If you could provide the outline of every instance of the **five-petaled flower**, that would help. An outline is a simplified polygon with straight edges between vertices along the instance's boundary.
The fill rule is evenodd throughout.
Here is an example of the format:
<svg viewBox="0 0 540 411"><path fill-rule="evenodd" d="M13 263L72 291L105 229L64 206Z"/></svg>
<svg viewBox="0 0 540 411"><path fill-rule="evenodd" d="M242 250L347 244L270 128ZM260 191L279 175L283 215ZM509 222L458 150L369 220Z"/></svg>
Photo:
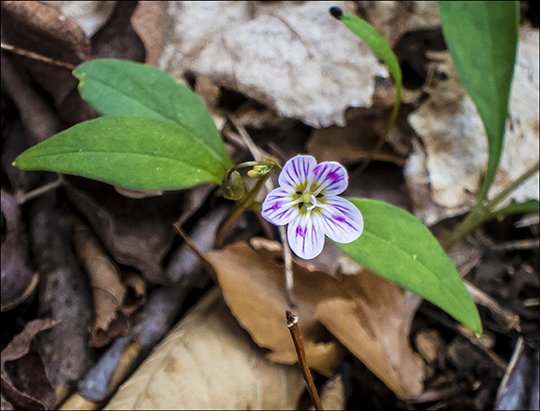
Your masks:
<svg viewBox="0 0 540 411"><path fill-rule="evenodd" d="M348 184L348 175L346 169L337 162L323 162L318 165L314 157L307 155L299 155L286 162L279 176L279 187L268 194L262 206L262 216L271 223L279 226L288 224L287 236L291 248L295 254L304 259L312 259L321 253L324 245L325 235L334 241L340 243L349 243L357 239L363 231L363 218L357 207L347 200L337 196L345 190Z"/></svg>

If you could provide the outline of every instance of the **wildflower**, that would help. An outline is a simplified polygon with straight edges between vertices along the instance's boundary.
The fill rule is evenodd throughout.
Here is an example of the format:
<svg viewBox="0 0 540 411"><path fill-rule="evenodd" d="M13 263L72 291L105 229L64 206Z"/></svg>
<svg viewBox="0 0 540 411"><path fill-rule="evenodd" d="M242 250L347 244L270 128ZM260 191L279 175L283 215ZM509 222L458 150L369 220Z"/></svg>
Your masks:
<svg viewBox="0 0 540 411"><path fill-rule="evenodd" d="M271 223L279 226L288 224L287 237L291 248L295 254L304 259L311 259L320 254L323 248L326 234L331 240L340 243L348 243L357 239L363 231L363 218L357 207L347 200L337 196L345 190L348 184L348 177L347 172L343 166L336 162L323 162L318 165L314 157L307 155L300 155L288 160L279 176L279 187L268 194L262 206L262 216Z"/></svg>

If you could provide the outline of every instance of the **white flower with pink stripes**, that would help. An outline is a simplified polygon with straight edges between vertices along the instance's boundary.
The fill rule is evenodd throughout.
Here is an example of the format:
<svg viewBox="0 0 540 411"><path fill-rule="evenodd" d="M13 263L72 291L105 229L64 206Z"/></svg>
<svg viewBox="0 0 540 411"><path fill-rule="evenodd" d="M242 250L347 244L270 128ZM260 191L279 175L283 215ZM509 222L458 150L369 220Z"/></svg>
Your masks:
<svg viewBox="0 0 540 411"><path fill-rule="evenodd" d="M318 165L314 157L307 155L299 155L286 162L279 176L279 187L268 194L262 206L262 216L268 221L279 226L288 224L287 236L291 248L295 254L304 259L311 259L320 254L323 248L326 234L331 240L340 243L349 243L355 240L363 233L363 218L357 207L347 200L338 196L348 187L348 175L346 169L337 162L323 162Z"/></svg>

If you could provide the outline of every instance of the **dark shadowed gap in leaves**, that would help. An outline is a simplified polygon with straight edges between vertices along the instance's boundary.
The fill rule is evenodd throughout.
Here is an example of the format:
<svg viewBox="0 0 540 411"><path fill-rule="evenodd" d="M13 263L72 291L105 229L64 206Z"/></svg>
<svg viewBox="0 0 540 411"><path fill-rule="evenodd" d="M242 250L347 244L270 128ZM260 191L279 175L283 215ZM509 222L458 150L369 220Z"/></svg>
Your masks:
<svg viewBox="0 0 540 411"><path fill-rule="evenodd" d="M396 44L394 47L394 51L399 61L402 71L404 87L413 90L421 88L424 84L427 78L428 70L428 65L431 61L427 55L427 51L441 51L446 50L446 45L440 28L432 30L417 30L405 33Z"/></svg>

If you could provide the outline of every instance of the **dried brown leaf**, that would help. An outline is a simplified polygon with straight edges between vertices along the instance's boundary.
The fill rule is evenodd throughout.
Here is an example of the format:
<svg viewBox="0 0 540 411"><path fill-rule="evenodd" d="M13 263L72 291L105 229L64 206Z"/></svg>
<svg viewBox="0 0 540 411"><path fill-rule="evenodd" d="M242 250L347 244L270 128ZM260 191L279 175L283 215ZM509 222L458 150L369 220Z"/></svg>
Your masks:
<svg viewBox="0 0 540 411"><path fill-rule="evenodd" d="M129 323L121 308L127 291L120 278L118 269L114 263L105 253L102 247L89 228L81 222L77 222L74 227L73 240L78 255L86 269L92 289L93 295L95 320L90 345L98 347L106 345L112 338L126 333L129 328Z"/></svg>
<svg viewBox="0 0 540 411"><path fill-rule="evenodd" d="M337 161L345 165L348 165L356 163L363 159L370 158L376 160L393 162L398 165L403 165L405 160L404 156L395 153L390 144L386 143L380 151L374 153L374 150L378 144L380 136L374 129L374 120L365 116L357 116L347 121L344 127L333 126L315 130L307 145L308 153L316 157L318 161Z"/></svg>
<svg viewBox="0 0 540 411"><path fill-rule="evenodd" d="M63 63L68 63L74 66L91 59L90 41L82 29L73 21L51 6L40 2L18 1L3 1L2 6L2 41L24 50L34 52ZM80 96L77 90L78 81L65 67L58 67L42 61L21 56L13 56L14 60L29 73L32 77L51 97L60 117L69 124L74 124L96 116L95 112Z"/></svg>
<svg viewBox="0 0 540 411"><path fill-rule="evenodd" d="M38 277L37 273L33 273L28 266L27 237L22 225L20 210L18 205L14 197L2 189L1 192L1 200L2 214L5 219L5 223L6 233L1 245L1 279L2 283L1 292L1 311L3 312L15 307L26 299L34 290L38 282Z"/></svg>
<svg viewBox="0 0 540 411"><path fill-rule="evenodd" d="M297 363L297 355L288 329L282 326L286 323L285 312L288 307L285 297L283 266L275 260L281 258L280 252L263 250L255 251L247 243L236 243L218 251L211 251L206 256L213 265L225 300L240 323L260 346L271 350L268 356L270 360L287 364ZM295 285L294 292L296 307L294 312L299 318L299 327L302 335L309 367L327 376L332 375L341 358L342 351L340 345L334 341L329 341L329 337L325 330L314 317L315 311L320 300L325 294L346 296L339 290L336 281L322 271L311 271L295 263L294 268Z"/></svg>
<svg viewBox="0 0 540 411"><path fill-rule="evenodd" d="M172 280L163 269L161 264L172 243L174 234L172 224L182 212L182 202L185 193L179 192L170 192L163 196L137 199L127 198L117 193L112 186L99 182L72 176L66 176L66 184L69 198L87 218L94 232L101 241L104 247L113 257L116 262L138 269L147 281L163 284L171 284Z"/></svg>
<svg viewBox="0 0 540 411"><path fill-rule="evenodd" d="M166 13L169 2L163 1L139 1L136 9L131 18L131 24L143 42L145 47L146 55L145 63L149 65L157 67L159 58L161 54L163 41L163 37L166 20Z"/></svg>
<svg viewBox="0 0 540 411"><path fill-rule="evenodd" d="M249 336L243 331L229 311L220 294L219 289L215 288L202 299L145 361L131 378L127 380L107 405L105 410L128 409L239 409L295 409L299 398L304 389L304 383L299 368L275 364L265 359L264 352L252 342Z"/></svg>
<svg viewBox="0 0 540 411"><path fill-rule="evenodd" d="M414 353L409 345L409 321L414 312L406 303L402 288L366 270L353 276L344 276L340 278L340 285L351 296L347 299L330 297L319 304L315 317L319 320L354 354L391 389L402 399L411 399L422 393L424 373L422 359Z"/></svg>
<svg viewBox="0 0 540 411"><path fill-rule="evenodd" d="M401 288L394 284L366 270L354 275L338 275L334 278L312 266L294 263L294 300L296 304L295 312L300 318L299 324L304 342L308 364L311 368L326 375L331 375L340 359L340 347L328 338L321 324L360 359L402 399L411 399L421 393L424 374L422 360L412 350L408 343L410 321L414 312L408 305ZM278 245L257 251L243 243L236 243L218 251L210 251L207 256L214 266L225 300L240 323L260 346L273 350L267 357L274 361L288 363L296 362L296 354L287 332L282 330L286 306L282 264L276 261L281 255Z"/></svg>
<svg viewBox="0 0 540 411"><path fill-rule="evenodd" d="M2 350L1 361L2 395L2 409L53 409L56 402L56 393L48 377L41 357L37 351L34 339L37 334L54 326L60 322L48 319L39 319L27 323L22 331Z"/></svg>

